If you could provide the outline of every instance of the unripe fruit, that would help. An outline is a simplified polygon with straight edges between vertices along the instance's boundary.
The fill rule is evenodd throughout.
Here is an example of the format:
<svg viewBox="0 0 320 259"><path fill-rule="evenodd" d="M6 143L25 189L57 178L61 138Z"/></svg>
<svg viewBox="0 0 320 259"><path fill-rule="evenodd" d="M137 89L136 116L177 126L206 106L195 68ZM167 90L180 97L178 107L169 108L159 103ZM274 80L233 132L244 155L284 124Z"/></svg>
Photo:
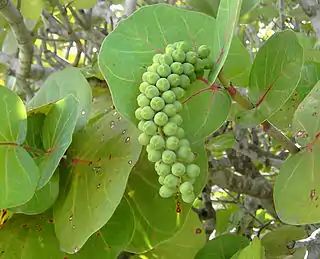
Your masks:
<svg viewBox="0 0 320 259"><path fill-rule="evenodd" d="M150 136L149 136L145 133L144 132L140 134L138 138L138 140L140 144L141 145L146 146L148 145L150 140Z"/></svg>
<svg viewBox="0 0 320 259"><path fill-rule="evenodd" d="M151 85L155 85L158 79L160 78L158 74L154 72L146 72L144 73L143 73L142 77L143 81L149 83Z"/></svg>
<svg viewBox="0 0 320 259"><path fill-rule="evenodd" d="M191 148L184 146L182 146L178 149L177 154L178 158L182 160L186 159L191 152Z"/></svg>
<svg viewBox="0 0 320 259"><path fill-rule="evenodd" d="M196 72L203 71L205 66L205 62L201 59L199 59L198 57L197 62L194 67Z"/></svg>
<svg viewBox="0 0 320 259"><path fill-rule="evenodd" d="M159 59L160 64L165 64L169 66L173 63L173 59L171 55L172 54L164 54L160 56Z"/></svg>
<svg viewBox="0 0 320 259"><path fill-rule="evenodd" d="M194 193L190 193L192 194L184 195L182 194L181 196L183 201L186 203L193 203L193 202L195 199L195 195Z"/></svg>
<svg viewBox="0 0 320 259"><path fill-rule="evenodd" d="M179 140L178 138L174 136L171 136L166 139L166 144L165 142L166 149L171 150L177 150L179 147Z"/></svg>
<svg viewBox="0 0 320 259"><path fill-rule="evenodd" d="M164 148L166 143L164 139L160 136L159 135L156 135L152 136L148 143L150 143L150 146L156 150L160 150Z"/></svg>
<svg viewBox="0 0 320 259"><path fill-rule="evenodd" d="M164 185L164 181L165 177L163 176L159 176L158 178L158 182L162 185Z"/></svg>
<svg viewBox="0 0 320 259"><path fill-rule="evenodd" d="M169 90L170 86L170 84L168 80L169 79L163 78L161 78L157 81L156 85L159 90L163 92L164 92L168 90Z"/></svg>
<svg viewBox="0 0 320 259"><path fill-rule="evenodd" d="M179 183L179 179L178 177L171 174L167 175L164 179L164 186L168 187L169 188L175 188Z"/></svg>
<svg viewBox="0 0 320 259"><path fill-rule="evenodd" d="M170 104L174 103L175 100L176 102L176 97L175 93L171 90L169 90L167 91L162 93L162 95L161 95L165 102Z"/></svg>
<svg viewBox="0 0 320 259"><path fill-rule="evenodd" d="M160 76L165 78L169 76L171 73L171 69L169 65L165 64L162 64L157 67L157 72L159 75Z"/></svg>
<svg viewBox="0 0 320 259"><path fill-rule="evenodd" d="M174 87L176 88L172 88L172 90L175 94L177 99L178 100L184 97L185 93L185 90L183 88L179 87Z"/></svg>
<svg viewBox="0 0 320 259"><path fill-rule="evenodd" d="M147 120L151 120L154 117L155 113L153 109L149 106L146 106L142 108L140 113L141 117L141 119Z"/></svg>
<svg viewBox="0 0 320 259"><path fill-rule="evenodd" d="M183 67L181 63L179 62L175 62L171 64L171 69L172 73L177 74L179 75L183 73Z"/></svg>
<svg viewBox="0 0 320 259"><path fill-rule="evenodd" d="M185 60L185 56L186 58L185 52L179 49L177 49L173 51L172 55L173 61L183 63Z"/></svg>
<svg viewBox="0 0 320 259"><path fill-rule="evenodd" d="M156 73L157 71L157 67L160 65L157 63L155 63L153 64L147 68L148 73L149 72L153 72Z"/></svg>
<svg viewBox="0 0 320 259"><path fill-rule="evenodd" d="M177 113L178 112L182 111L182 107L183 109L181 102L180 101L176 101L172 104L174 104L176 108Z"/></svg>
<svg viewBox="0 0 320 259"><path fill-rule="evenodd" d="M147 98L151 99L157 96L159 96L160 92L159 92L158 88L153 85L149 85L145 90L145 94Z"/></svg>
<svg viewBox="0 0 320 259"><path fill-rule="evenodd" d="M186 169L184 165L184 164L177 162L173 164L171 170L173 175L180 177L184 175L186 171Z"/></svg>
<svg viewBox="0 0 320 259"><path fill-rule="evenodd" d="M154 150L150 145L150 144L146 146L146 150L148 154L149 152Z"/></svg>
<svg viewBox="0 0 320 259"><path fill-rule="evenodd" d="M185 174L182 178L182 181L185 182L191 182L189 183L194 184L196 180L195 178L191 178L189 177Z"/></svg>
<svg viewBox="0 0 320 259"><path fill-rule="evenodd" d="M191 182L185 181L187 182L184 182L180 185L179 190L182 195L186 195L187 196L193 193L194 189L194 188Z"/></svg>
<svg viewBox="0 0 320 259"><path fill-rule="evenodd" d="M167 114L168 117L172 117L176 115L176 106L173 104L168 104L163 108L163 112L166 114Z"/></svg>
<svg viewBox="0 0 320 259"><path fill-rule="evenodd" d="M189 140L185 139L181 139L179 145L179 146L183 146L190 147L190 143Z"/></svg>
<svg viewBox="0 0 320 259"><path fill-rule="evenodd" d="M204 59L203 58L204 64L204 68L207 69L211 69L213 65L213 62L208 58Z"/></svg>
<svg viewBox="0 0 320 259"><path fill-rule="evenodd" d="M164 134L168 136L172 136L176 134L178 130L178 128L177 124L171 123L173 122L169 122L163 126L163 130Z"/></svg>
<svg viewBox="0 0 320 259"><path fill-rule="evenodd" d="M183 128L182 127L178 127L178 129L175 135L180 139L183 139L185 136L185 132Z"/></svg>
<svg viewBox="0 0 320 259"><path fill-rule="evenodd" d="M161 63L159 62L159 58L160 58L162 54L158 54L160 53L156 54L153 56L153 63Z"/></svg>
<svg viewBox="0 0 320 259"><path fill-rule="evenodd" d="M177 49L181 49L183 51L187 53L188 52L192 49L191 43L190 45L188 42L184 41L179 41L181 42L177 42L176 47Z"/></svg>
<svg viewBox="0 0 320 259"><path fill-rule="evenodd" d="M150 85L146 82L142 82L139 86L139 91L142 93L144 93L146 88L148 88L146 87Z"/></svg>
<svg viewBox="0 0 320 259"><path fill-rule="evenodd" d="M135 116L138 120L142 120L143 119L141 115L142 108L140 106L139 108L135 110Z"/></svg>
<svg viewBox="0 0 320 259"><path fill-rule="evenodd" d="M152 136L156 134L157 132L157 128L156 124L152 121L146 121L144 124L144 126L143 131L148 135Z"/></svg>
<svg viewBox="0 0 320 259"><path fill-rule="evenodd" d="M171 164L175 162L176 160L176 156L175 152L174 152L170 150L165 150L164 152L163 150L162 157L162 161L167 164Z"/></svg>
<svg viewBox="0 0 320 259"><path fill-rule="evenodd" d="M184 159L184 162L188 164L192 163L194 161L195 157L194 153L190 152L187 157L187 158Z"/></svg>
<svg viewBox="0 0 320 259"><path fill-rule="evenodd" d="M172 54L175 49L173 46L173 45L170 44L166 47L165 52L167 54L172 55Z"/></svg>
<svg viewBox="0 0 320 259"><path fill-rule="evenodd" d="M185 63L182 65L184 70L184 74L188 75L188 76L192 74L192 72L193 74L195 70L193 65L189 63Z"/></svg>
<svg viewBox="0 0 320 259"><path fill-rule="evenodd" d="M175 190L171 189L164 185L160 187L159 191L159 195L163 198L168 198L172 196L175 192Z"/></svg>
<svg viewBox="0 0 320 259"><path fill-rule="evenodd" d="M159 126L164 126L168 121L168 116L163 112L159 112L155 114L154 119L155 124Z"/></svg>
<svg viewBox="0 0 320 259"><path fill-rule="evenodd" d="M197 71L196 74L196 78L202 78L204 75L204 70L200 70L202 71Z"/></svg>
<svg viewBox="0 0 320 259"><path fill-rule="evenodd" d="M148 160L152 162L156 162L160 160L161 160L161 151L153 150L149 150L148 155Z"/></svg>
<svg viewBox="0 0 320 259"><path fill-rule="evenodd" d="M165 104L164 100L160 97L156 97L152 98L152 99L150 103L151 108L156 111L160 111L161 110L164 108Z"/></svg>
<svg viewBox="0 0 320 259"><path fill-rule="evenodd" d="M180 75L180 86L183 88L187 88L191 83L190 78L186 75L182 74L184 75Z"/></svg>
<svg viewBox="0 0 320 259"><path fill-rule="evenodd" d="M199 176L200 174L201 169L200 168L198 165L194 164L191 164L187 166L186 171L187 175L191 178L195 178Z"/></svg>
<svg viewBox="0 0 320 259"><path fill-rule="evenodd" d="M197 54L195 53L196 52L190 51L186 53L186 62L193 64L196 64L197 62Z"/></svg>
<svg viewBox="0 0 320 259"><path fill-rule="evenodd" d="M167 79L168 79L169 83L170 83L171 87L176 87L180 85L180 76L177 74L170 74Z"/></svg>
<svg viewBox="0 0 320 259"><path fill-rule="evenodd" d="M145 94L139 94L137 98L137 102L140 107L144 107L149 105L150 103L150 99L148 98L147 97Z"/></svg>
<svg viewBox="0 0 320 259"><path fill-rule="evenodd" d="M183 122L183 117L182 119L181 115L178 114L174 115L175 116L169 118L169 122L171 122L177 124L179 126L181 126Z"/></svg>
<svg viewBox="0 0 320 259"><path fill-rule="evenodd" d="M138 124L138 129L141 131L145 130L144 129L144 125L145 121L143 120L141 120Z"/></svg>
<svg viewBox="0 0 320 259"><path fill-rule="evenodd" d="M158 161L155 166L155 169L158 175L161 176L166 176L170 174L171 172L171 166L162 162L163 161Z"/></svg>
<svg viewBox="0 0 320 259"><path fill-rule="evenodd" d="M198 49L198 53L199 57L203 59L208 57L210 54L210 50L208 46L206 45L201 45Z"/></svg>
<svg viewBox="0 0 320 259"><path fill-rule="evenodd" d="M194 71L193 73L189 75L190 81L191 83L195 81L196 79L196 74Z"/></svg>

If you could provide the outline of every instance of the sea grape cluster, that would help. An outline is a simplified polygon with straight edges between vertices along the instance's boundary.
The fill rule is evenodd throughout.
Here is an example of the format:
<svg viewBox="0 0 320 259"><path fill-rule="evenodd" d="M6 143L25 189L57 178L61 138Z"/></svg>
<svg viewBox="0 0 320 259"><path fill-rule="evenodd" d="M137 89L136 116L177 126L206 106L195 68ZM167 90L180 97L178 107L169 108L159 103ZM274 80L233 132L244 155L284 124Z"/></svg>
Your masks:
<svg viewBox="0 0 320 259"><path fill-rule="evenodd" d="M184 41L180 41L166 46L164 54L155 54L153 57L153 62L142 76L142 82L139 87L140 94L136 97L138 106L134 114L139 121L138 128L142 131L138 138L141 145L146 146L149 161L153 162L158 176L159 183L162 185L159 190L160 197L168 198L177 193L181 195L182 200L186 203L192 203L195 198L193 184L195 180L200 174L200 167L194 163L195 156L190 147L190 142L186 139L183 127L183 118L179 113L182 109L182 100L185 95L186 89L198 78L203 77L205 69L211 69L212 63L209 58L210 50L208 46L202 45L195 51L189 43Z"/></svg>

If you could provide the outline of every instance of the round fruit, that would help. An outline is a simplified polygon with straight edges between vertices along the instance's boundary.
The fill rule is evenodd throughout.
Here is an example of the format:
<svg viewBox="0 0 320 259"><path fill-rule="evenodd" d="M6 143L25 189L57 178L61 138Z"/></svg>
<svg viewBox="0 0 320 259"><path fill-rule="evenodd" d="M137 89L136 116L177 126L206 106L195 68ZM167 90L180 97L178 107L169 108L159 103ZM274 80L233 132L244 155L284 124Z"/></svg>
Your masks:
<svg viewBox="0 0 320 259"><path fill-rule="evenodd" d="M151 85L155 85L158 79L160 78L158 74L154 72L146 72L144 73L143 73L142 77L143 81L149 83Z"/></svg>
<svg viewBox="0 0 320 259"><path fill-rule="evenodd" d="M178 128L177 124L171 123L173 122L169 122L163 126L163 130L164 134L168 136L172 136L176 134L178 130Z"/></svg>
<svg viewBox="0 0 320 259"><path fill-rule="evenodd" d="M173 58L172 58L171 54L167 53L162 55L159 57L159 59L160 64L165 64L170 66L173 62ZM173 49L172 53L174 51Z"/></svg>
<svg viewBox="0 0 320 259"><path fill-rule="evenodd" d="M167 79L168 79L169 83L170 83L171 87L176 87L180 85L180 76L177 74L170 74Z"/></svg>
<svg viewBox="0 0 320 259"><path fill-rule="evenodd" d="M177 154L178 158L183 160L187 158L188 158L189 155L191 151L191 148L184 146L180 146L179 150L178 148Z"/></svg>
<svg viewBox="0 0 320 259"><path fill-rule="evenodd" d="M165 177L163 176L159 176L158 181L161 185L164 185L164 181Z"/></svg>
<svg viewBox="0 0 320 259"><path fill-rule="evenodd" d="M208 57L210 54L210 48L206 45L201 45L198 49L198 53L199 57L203 59Z"/></svg>
<svg viewBox="0 0 320 259"><path fill-rule="evenodd" d="M192 48L192 47L188 42L184 41L181 41L177 43L176 46L177 49L181 49L182 51L187 52L191 50Z"/></svg>
<svg viewBox="0 0 320 259"><path fill-rule="evenodd" d="M155 169L158 175L161 176L166 176L170 174L171 170L171 166L162 162L163 161L158 161L155 166Z"/></svg>
<svg viewBox="0 0 320 259"><path fill-rule="evenodd" d="M146 82L142 82L139 86L139 91L142 93L144 93L147 86L148 86L150 85Z"/></svg>
<svg viewBox="0 0 320 259"><path fill-rule="evenodd" d="M150 141L150 146L156 150L160 150L164 148L166 144L165 140L160 136L158 135L154 135L154 137L153 135L149 141Z"/></svg>
<svg viewBox="0 0 320 259"><path fill-rule="evenodd" d="M186 171L186 169L184 165L184 164L177 162L173 164L171 170L173 175L180 177L184 175Z"/></svg>
<svg viewBox="0 0 320 259"><path fill-rule="evenodd" d="M150 140L150 136L149 136L145 133L144 132L140 134L138 138L138 140L140 144L141 145L146 146L148 145Z"/></svg>
<svg viewBox="0 0 320 259"><path fill-rule="evenodd" d="M166 141L165 145L168 150L177 150L179 147L179 140L178 138L174 136L171 136L167 138Z"/></svg>
<svg viewBox="0 0 320 259"><path fill-rule="evenodd" d="M149 149L148 156L148 160L152 162L156 162L160 160L161 160L161 151L159 151L151 149L150 151Z"/></svg>
<svg viewBox="0 0 320 259"><path fill-rule="evenodd" d="M162 97L166 103L174 103L175 100L176 102L176 97L175 93L171 90L167 90L169 91L166 91L162 93Z"/></svg>
<svg viewBox="0 0 320 259"><path fill-rule="evenodd" d="M163 150L162 157L162 161L167 164L171 164L175 162L176 158L176 156L175 152L174 152L170 150L165 150L164 152Z"/></svg>
<svg viewBox="0 0 320 259"><path fill-rule="evenodd" d="M165 64L162 64L157 67L157 72L160 76L165 78L169 76L171 73L171 69L169 65Z"/></svg>
<svg viewBox="0 0 320 259"><path fill-rule="evenodd" d="M141 120L138 124L138 128L140 131L144 131L144 125L145 121Z"/></svg>
<svg viewBox="0 0 320 259"><path fill-rule="evenodd" d="M191 182L185 181L187 182L183 182L180 186L179 189L181 194L184 195L188 196L189 195L193 193L194 189L193 184Z"/></svg>
<svg viewBox="0 0 320 259"><path fill-rule="evenodd" d="M165 106L163 110L163 112L167 114L167 116L171 117L176 115L176 106L173 104L169 104L165 105Z"/></svg>
<svg viewBox="0 0 320 259"><path fill-rule="evenodd" d="M154 117L155 113L153 109L150 106L146 106L142 108L140 114L142 118L142 119L146 120L150 120Z"/></svg>
<svg viewBox="0 0 320 259"><path fill-rule="evenodd" d="M192 194L184 195L182 193L181 197L182 195L182 200L186 203L193 203L193 202L195 199L195 195L194 193L190 193Z"/></svg>
<svg viewBox="0 0 320 259"><path fill-rule="evenodd" d="M181 102L179 101L175 101L173 104L175 105L177 113L178 111L179 113L182 109L183 108Z"/></svg>
<svg viewBox="0 0 320 259"><path fill-rule="evenodd" d="M184 75L180 75L180 86L183 88L187 88L191 83L190 78L186 75L182 74Z"/></svg>
<svg viewBox="0 0 320 259"><path fill-rule="evenodd" d="M192 72L193 74L195 70L193 65L189 63L185 63L182 65L184 70L184 74L188 75L188 76L192 74Z"/></svg>
<svg viewBox="0 0 320 259"><path fill-rule="evenodd" d="M178 100L184 97L185 93L185 90L183 88L179 87L174 87L176 88L172 88L172 90L175 94L177 99Z"/></svg>
<svg viewBox="0 0 320 259"><path fill-rule="evenodd" d="M179 127L175 135L180 139L183 139L185 136L185 132L183 128L181 127Z"/></svg>
<svg viewBox="0 0 320 259"><path fill-rule="evenodd" d="M171 189L164 185L160 187L159 191L159 195L163 198L168 198L172 196L175 192L175 190Z"/></svg>
<svg viewBox="0 0 320 259"><path fill-rule="evenodd" d="M208 58L207 58L203 60L204 62L204 68L207 69L211 69L213 65L213 62Z"/></svg>
<svg viewBox="0 0 320 259"><path fill-rule="evenodd" d="M168 80L169 79L163 78L161 78L157 81L156 85L159 90L163 92L164 92L168 90L169 90L170 86L170 84Z"/></svg>
<svg viewBox="0 0 320 259"><path fill-rule="evenodd" d="M165 50L165 53L171 55L172 55L172 54L175 49L172 44L171 44L167 45L167 46Z"/></svg>
<svg viewBox="0 0 320 259"><path fill-rule="evenodd" d="M139 108L135 110L135 116L138 120L142 120L142 118L141 113L142 109L140 106Z"/></svg>
<svg viewBox="0 0 320 259"><path fill-rule="evenodd" d="M160 93L159 92L158 88L153 85L148 85L150 86L146 87L145 92L146 97L150 99L155 98L153 97L159 96Z"/></svg>
<svg viewBox="0 0 320 259"><path fill-rule="evenodd" d="M159 126L164 126L168 121L168 117L166 113L162 112L159 112L155 114L154 119L155 124Z"/></svg>
<svg viewBox="0 0 320 259"><path fill-rule="evenodd" d="M155 63L153 64L147 68L147 71L150 72L155 72L156 74L157 70L157 67L160 65L157 63Z"/></svg>
<svg viewBox="0 0 320 259"><path fill-rule="evenodd" d="M183 122L183 117L182 119L181 115L177 114L173 116L174 117L169 118L169 122L172 122L178 125L179 126L181 126Z"/></svg>
<svg viewBox="0 0 320 259"><path fill-rule="evenodd" d="M143 130L144 132L145 133L150 136L152 136L156 134L157 132L157 128L156 124L152 121L146 121L144 124Z"/></svg>
<svg viewBox="0 0 320 259"><path fill-rule="evenodd" d="M140 107L144 107L149 105L150 103L150 99L148 98L147 97L145 94L141 93L142 94L139 94L137 98L137 102Z"/></svg>
<svg viewBox="0 0 320 259"><path fill-rule="evenodd" d="M199 176L200 174L200 167L198 165L194 164L191 164L187 166L186 171L187 175L191 178L195 178Z"/></svg>
<svg viewBox="0 0 320 259"><path fill-rule="evenodd" d="M161 63L159 62L159 58L160 58L162 54L158 54L160 53L156 54L153 56L153 63Z"/></svg>
<svg viewBox="0 0 320 259"><path fill-rule="evenodd" d="M186 62L193 64L196 64L197 62L197 54L195 53L196 52L190 51L186 53Z"/></svg>
<svg viewBox="0 0 320 259"><path fill-rule="evenodd" d="M183 73L183 67L181 63L179 62L175 62L171 64L171 69L172 73L178 74L179 75Z"/></svg>
<svg viewBox="0 0 320 259"><path fill-rule="evenodd" d="M182 63L184 62L186 57L185 52L179 49L177 49L173 51L172 55L173 61Z"/></svg>
<svg viewBox="0 0 320 259"><path fill-rule="evenodd" d="M164 186L168 187L169 188L175 188L179 183L179 178L176 176L172 174L170 174L166 176L164 180Z"/></svg>
<svg viewBox="0 0 320 259"><path fill-rule="evenodd" d="M151 108L156 111L160 111L161 110L164 108L165 104L164 100L160 97L156 97L152 98L152 99L150 103Z"/></svg>
<svg viewBox="0 0 320 259"><path fill-rule="evenodd" d="M203 71L205 66L205 62L201 59L198 58L197 63L195 65L195 70L196 72Z"/></svg>
<svg viewBox="0 0 320 259"><path fill-rule="evenodd" d="M182 146L190 147L190 144L189 140L185 139L181 139L179 145Z"/></svg>

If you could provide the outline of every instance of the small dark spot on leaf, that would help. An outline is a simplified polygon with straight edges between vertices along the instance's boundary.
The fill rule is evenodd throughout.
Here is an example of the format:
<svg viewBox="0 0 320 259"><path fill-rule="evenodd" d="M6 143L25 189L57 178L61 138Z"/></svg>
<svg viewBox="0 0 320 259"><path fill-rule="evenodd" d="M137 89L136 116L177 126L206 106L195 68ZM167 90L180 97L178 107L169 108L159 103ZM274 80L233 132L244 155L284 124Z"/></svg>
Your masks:
<svg viewBox="0 0 320 259"><path fill-rule="evenodd" d="M203 231L199 228L196 229L196 234L201 234L202 232Z"/></svg>
<svg viewBox="0 0 320 259"><path fill-rule="evenodd" d="M110 153L109 155L109 160L113 159L112 158L112 155Z"/></svg>
<svg viewBox="0 0 320 259"><path fill-rule="evenodd" d="M310 192L310 200L313 201L316 195L316 190L314 189L313 188Z"/></svg>
<svg viewBox="0 0 320 259"><path fill-rule="evenodd" d="M96 232L96 236L101 236L101 233L100 232Z"/></svg>
<svg viewBox="0 0 320 259"><path fill-rule="evenodd" d="M5 251L2 250L0 253L3 254Z"/></svg>
<svg viewBox="0 0 320 259"><path fill-rule="evenodd" d="M26 228L27 226L27 224L23 224L22 227L22 228Z"/></svg>
<svg viewBox="0 0 320 259"><path fill-rule="evenodd" d="M48 222L51 223L55 223L55 220L53 219L49 219Z"/></svg>
<svg viewBox="0 0 320 259"><path fill-rule="evenodd" d="M68 256L64 256L63 259L68 259Z"/></svg>

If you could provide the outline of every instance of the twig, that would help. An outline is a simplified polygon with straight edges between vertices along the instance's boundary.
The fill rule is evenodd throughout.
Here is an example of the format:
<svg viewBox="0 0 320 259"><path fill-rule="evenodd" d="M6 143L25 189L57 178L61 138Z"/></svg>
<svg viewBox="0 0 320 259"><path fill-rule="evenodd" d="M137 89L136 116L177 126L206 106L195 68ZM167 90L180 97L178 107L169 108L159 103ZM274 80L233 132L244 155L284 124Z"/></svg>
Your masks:
<svg viewBox="0 0 320 259"><path fill-rule="evenodd" d="M132 14L136 9L137 0L126 0L125 3L125 7L124 16L128 17L128 16Z"/></svg>

